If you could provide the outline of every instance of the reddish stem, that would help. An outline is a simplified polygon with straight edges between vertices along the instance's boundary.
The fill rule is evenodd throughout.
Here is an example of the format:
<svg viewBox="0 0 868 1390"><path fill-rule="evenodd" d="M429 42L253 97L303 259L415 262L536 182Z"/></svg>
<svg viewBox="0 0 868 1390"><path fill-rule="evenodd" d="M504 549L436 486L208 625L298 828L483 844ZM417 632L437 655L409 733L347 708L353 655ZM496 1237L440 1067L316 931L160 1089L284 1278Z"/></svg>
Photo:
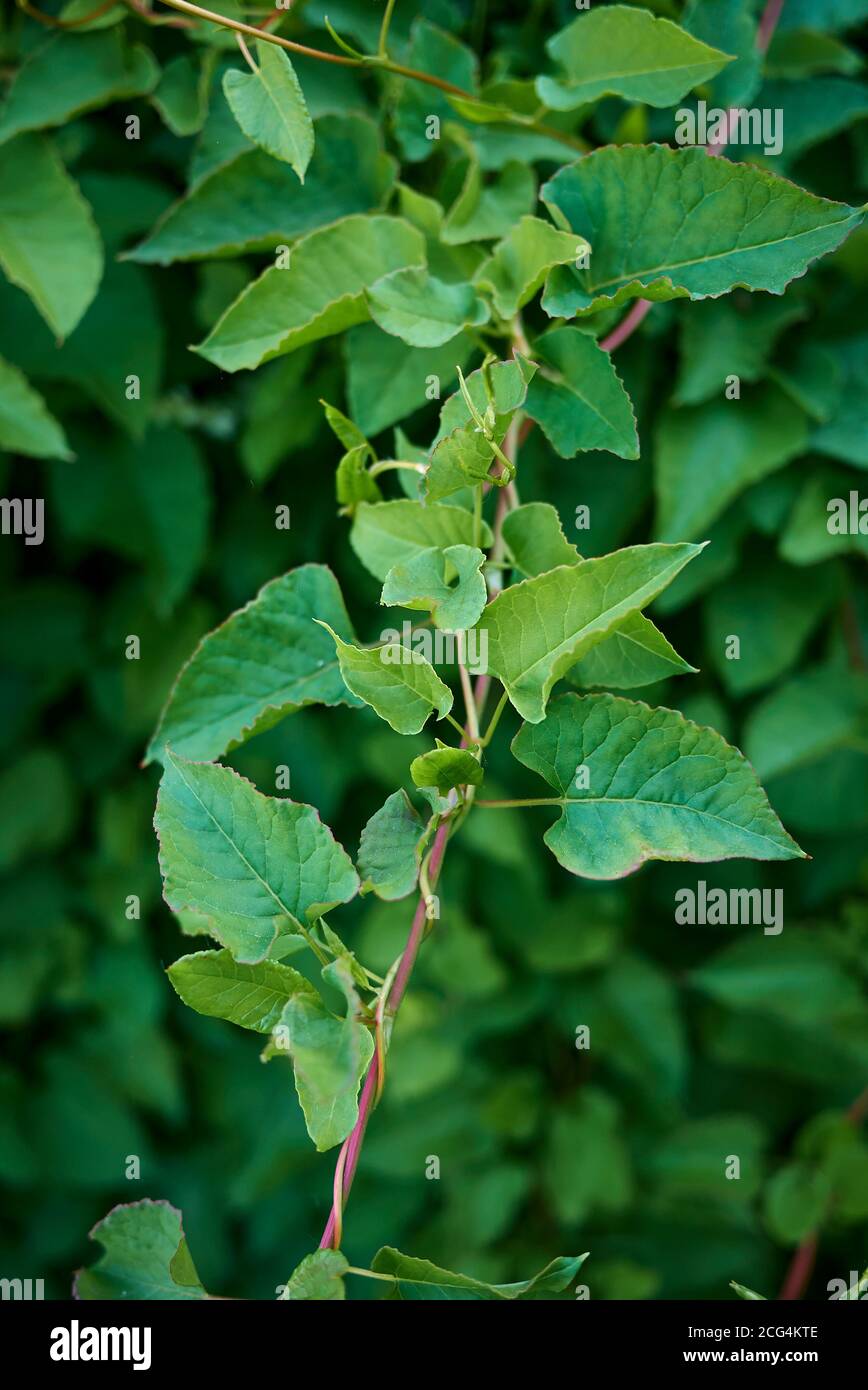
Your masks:
<svg viewBox="0 0 868 1390"><path fill-rule="evenodd" d="M818 1244L818 1234L812 1233L799 1246L792 1259L779 1295L779 1301L793 1301L801 1298L810 1279L816 1259Z"/></svg>

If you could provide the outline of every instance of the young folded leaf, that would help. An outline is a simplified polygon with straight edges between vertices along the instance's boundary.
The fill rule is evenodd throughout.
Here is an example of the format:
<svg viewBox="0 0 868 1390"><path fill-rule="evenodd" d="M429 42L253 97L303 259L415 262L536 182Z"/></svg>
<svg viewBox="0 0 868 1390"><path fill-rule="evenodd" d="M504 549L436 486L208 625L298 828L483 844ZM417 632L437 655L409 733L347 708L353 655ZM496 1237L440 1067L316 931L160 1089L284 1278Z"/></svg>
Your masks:
<svg viewBox="0 0 868 1390"><path fill-rule="evenodd" d="M503 319L510 319L534 296L543 283L547 274L554 266L578 262L580 257L590 253L591 247L582 237L556 229L551 223L532 216L524 216L510 231L476 273L474 283L491 291L497 312Z"/></svg>
<svg viewBox="0 0 868 1390"><path fill-rule="evenodd" d="M348 1262L341 1252L333 1249L319 1249L303 1259L293 1272L280 1295L278 1301L341 1301L346 1299L344 1276L349 1268Z"/></svg>
<svg viewBox="0 0 868 1390"><path fill-rule="evenodd" d="M485 605L487 594L485 581L479 569L486 558L483 551L473 546L456 545L440 550L435 548L419 552L410 559L393 566L386 578L381 597L381 604L398 605L430 613L436 627L450 631L459 631L474 627Z"/></svg>
<svg viewBox="0 0 868 1390"><path fill-rule="evenodd" d="M432 821L425 822L412 804L406 792L402 789L391 794L381 808L368 820L361 834L357 865L362 882L361 893L371 890L381 899L392 901L405 897L414 889L418 880L421 858L432 828Z"/></svg>
<svg viewBox="0 0 868 1390"><path fill-rule="evenodd" d="M434 788L440 796L445 796L451 789L466 785L480 786L483 781L483 769L477 758L470 751L444 745L438 740L436 749L417 757L411 762L410 771L414 784L421 788Z"/></svg>
<svg viewBox="0 0 868 1390"><path fill-rule="evenodd" d="M435 709L439 720L452 708L453 696L451 691L439 678L431 665L420 653L395 641L373 648L361 648L342 641L324 621L319 623L334 639L342 676L349 689L367 704L397 732L403 734L418 733Z"/></svg>
<svg viewBox="0 0 868 1390"><path fill-rule="evenodd" d="M426 504L406 498L374 505L360 504L356 512L350 534L350 544L366 569L377 579L384 582L395 564L409 562L421 552L433 548L444 549L454 545L474 546L474 522L472 514L461 507L445 504ZM486 522L482 522L479 544L486 547L492 543L492 533Z"/></svg>
<svg viewBox="0 0 868 1390"><path fill-rule="evenodd" d="M554 701L543 723L523 725L511 744L516 759L545 778L560 796L561 816L543 838L555 857L570 872L594 879L613 879L629 874L651 859L705 862L734 858L781 860L806 857L775 815L750 763L714 730L698 726L671 709L658 709L610 695L565 695Z"/></svg>
<svg viewBox="0 0 868 1390"><path fill-rule="evenodd" d="M323 979L345 995L347 1006L346 1016L340 1019L330 1011L315 990L295 994L286 1004L263 1055L265 1060L283 1056L292 1060L297 1092L309 1134L320 1153L344 1141L358 1119L357 1099L360 1082L373 1056L374 1044L371 1031L357 1019L360 1003L349 962L339 958L322 969Z"/></svg>
<svg viewBox="0 0 868 1390"><path fill-rule="evenodd" d="M634 613L607 638L592 649L566 673L566 679L572 684L584 688L595 686L611 689L632 689L687 672L695 673L697 669L681 658L665 637L643 613Z"/></svg>
<svg viewBox="0 0 868 1390"><path fill-rule="evenodd" d="M589 650L604 639L628 617L646 607L704 547L693 545L653 545L630 547L610 555L566 565L512 586L497 596L484 611L476 630L488 640L488 670L502 681L515 708L528 722L537 723L543 719L551 687Z"/></svg>
<svg viewBox="0 0 868 1390"><path fill-rule="evenodd" d="M167 749L155 816L166 902L175 911L189 908L210 918L208 930L238 961L252 963L281 955L279 937L355 896L360 884L351 860L313 807L263 795L231 769L214 764L185 761Z"/></svg>

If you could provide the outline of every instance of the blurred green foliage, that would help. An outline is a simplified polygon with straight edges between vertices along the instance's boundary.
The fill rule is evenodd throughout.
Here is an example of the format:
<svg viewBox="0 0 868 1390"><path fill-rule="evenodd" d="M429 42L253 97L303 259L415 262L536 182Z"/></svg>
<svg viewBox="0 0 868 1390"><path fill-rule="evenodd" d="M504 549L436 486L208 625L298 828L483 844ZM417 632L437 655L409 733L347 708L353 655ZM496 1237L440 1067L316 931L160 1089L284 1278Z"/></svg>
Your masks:
<svg viewBox="0 0 868 1390"><path fill-rule="evenodd" d="M670 639L702 671L639 693L718 729L750 755L782 820L813 858L788 864L652 865L622 883L594 885L565 876L541 845L548 810L473 817L449 854L439 890L443 915L421 955L396 1033L385 1097L370 1127L346 1222L345 1254L360 1266L384 1243L493 1282L522 1278L561 1251L591 1250L582 1278L599 1298L723 1297L732 1277L771 1296L798 1241L823 1228L812 1295L864 1265L868 1230L868 1146L845 1114L868 1080L868 854L865 537L826 530L825 500L858 489L866 466L866 231L861 230L778 300L760 296L658 305L616 359L638 413L641 461L592 452L564 462L534 429L521 450L521 496L553 502L584 555L648 539L664 470L700 470L723 449L744 480L710 527L713 545L654 608ZM318 1239L331 1202L331 1163L312 1152L287 1069L258 1065L259 1040L185 1010L162 972L186 947L161 899L152 818L157 772L138 765L174 675L200 636L274 576L311 559L333 565L359 633L369 638L380 591L349 550L333 494L339 451L318 401L348 406L372 436L400 419L413 442L428 442L438 421L415 376L401 380L408 349L370 324L234 378L187 351L268 259L272 228L249 194L262 154L233 148L205 88L233 42L223 32L147 27L119 5L88 32L112 34L127 56L96 98L25 109L16 129L52 125L54 145L94 211L107 261L94 303L61 347L20 289L0 283L0 355L26 374L62 426L76 461L1 456L2 495L45 497L45 544L2 537L0 781L1 1273L45 1279L49 1296L67 1297L73 1268L93 1258L85 1233L116 1202L163 1196L180 1208L202 1282L212 1291L267 1299ZM390 84L379 151L379 86L352 73L299 59L296 67L322 143L336 148L315 225L383 202L401 162L448 209L474 168L493 184L508 157L550 175L564 156L553 141L478 124L419 168L418 111L456 114L429 89ZM228 759L266 792L287 764L295 799L314 803L347 848L429 740L398 738L369 711L305 709ZM810 190L857 205L868 196L868 121L855 99L833 120L824 83L859 83L861 37L833 5L821 43L804 32L825 24L824 7L794 4L769 55L774 93L755 92L755 105L807 102L794 152L765 162ZM488 79L529 78L545 66L544 40L574 15L569 5L398 3L392 35L419 65L432 44L472 81L472 62L451 33L481 52ZM674 893L702 879L710 886L783 888L785 929L675 925ZM30 60L45 92L81 51L82 35L47 36L35 21L7 11L0 41L4 81ZM550 120L592 143L671 135L669 114L611 98ZM363 900L343 911L344 937L373 969L386 969L404 943L411 906ZM231 170L224 236L196 246L197 225L176 213L151 230L193 180L204 198L213 169ZM380 12L364 0L330 4L328 17L351 41L375 45ZM732 440L721 421L723 376L739 372L758 425ZM538 795L503 747L487 795ZM293 30L327 47L322 5L310 0ZM282 183L286 237L305 230ZM742 635L743 661L723 657L729 633ZM741 1180L725 1179L723 1156L740 1156ZM141 400L124 398L127 373L141 376ZM440 1181L424 1180L426 1156L440 1157ZM456 343L428 355L452 370ZM141 139L125 138L127 115L140 116ZM590 530L572 526L580 505L590 507ZM290 530L274 527L277 507L291 508ZM128 636L140 637L141 659L125 659ZM124 1177L130 1155L142 1160L139 1180ZM139 262L116 257L141 242Z"/></svg>

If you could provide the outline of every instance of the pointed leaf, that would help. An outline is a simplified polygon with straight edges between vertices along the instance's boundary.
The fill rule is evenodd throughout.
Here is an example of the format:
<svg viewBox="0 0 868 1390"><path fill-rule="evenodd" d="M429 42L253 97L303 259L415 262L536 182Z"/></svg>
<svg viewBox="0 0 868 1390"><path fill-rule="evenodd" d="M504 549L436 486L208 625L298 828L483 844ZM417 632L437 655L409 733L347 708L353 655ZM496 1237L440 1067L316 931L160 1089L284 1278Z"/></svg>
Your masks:
<svg viewBox="0 0 868 1390"><path fill-rule="evenodd" d="M271 266L227 309L207 338L194 350L219 367L230 372L255 367L272 358L360 323L369 316L364 291L389 271L423 262L425 245L419 232L401 219L379 216L353 216L305 236L293 246L288 267Z"/></svg>
<svg viewBox="0 0 868 1390"><path fill-rule="evenodd" d="M561 82L543 75L535 83L541 100L554 110L569 110L607 95L659 107L672 106L693 87L710 79L733 58L693 37L670 20L654 17L649 11L616 4L588 11L547 41L546 49L566 74Z"/></svg>
<svg viewBox="0 0 868 1390"><path fill-rule="evenodd" d="M502 681L513 704L525 720L536 724L544 718L547 700L554 684L575 662L631 615L647 605L703 547L691 545L654 545L631 547L609 555L558 568L505 589L487 607L478 626L481 641L488 642L488 670Z"/></svg>
<svg viewBox="0 0 868 1390"><path fill-rule="evenodd" d="M428 1261L407 1256L390 1247L384 1247L376 1253L371 1265L373 1272L391 1275L396 1283L386 1294L386 1298L413 1301L474 1301L525 1300L534 1296L562 1292L569 1287L587 1256L561 1257L553 1261L530 1280L512 1284L494 1285L443 1269Z"/></svg>
<svg viewBox="0 0 868 1390"><path fill-rule="evenodd" d="M194 952L179 958L167 970L170 981L183 1002L200 1014L225 1020L260 1033L269 1033L278 1021L287 1002L298 993L315 993L312 985L298 972L282 963L268 960L251 965L235 961L228 950Z"/></svg>
<svg viewBox="0 0 868 1390"><path fill-rule="evenodd" d="M314 149L314 128L299 81L287 53L273 44L258 40L254 44L257 70L249 73L233 70L226 72L223 78L223 90L232 112L245 135L272 156L291 165L302 183Z"/></svg>
<svg viewBox="0 0 868 1390"><path fill-rule="evenodd" d="M74 457L69 448L62 426L50 413L42 397L14 365L0 357L0 449L35 457L70 460Z"/></svg>
<svg viewBox="0 0 868 1390"><path fill-rule="evenodd" d="M0 264L9 280L26 292L57 338L64 338L75 328L96 294L104 266L101 239L90 208L48 142L39 135L24 134L0 147Z"/></svg>
<svg viewBox="0 0 868 1390"><path fill-rule="evenodd" d="M327 566L308 564L265 584L258 596L203 639L178 676L146 755L147 760L163 759L167 743L184 758L215 759L295 711L310 703L359 705L341 678L332 642L314 622L315 617L324 617L338 633L349 639L354 635L337 582Z"/></svg>
<svg viewBox="0 0 868 1390"><path fill-rule="evenodd" d="M450 711L453 701L452 692L439 678L428 661L417 652L397 641L366 649L342 641L325 622L320 622L334 640L343 679L349 689L367 704L397 732L403 734L418 733L435 709L439 719Z"/></svg>
<svg viewBox="0 0 868 1390"><path fill-rule="evenodd" d="M532 171L525 164L512 159L499 171L495 180L486 186L478 159L474 156L469 163L464 184L456 200L445 217L440 234L442 242L449 246L458 246L504 236L519 218L530 213L536 202L536 182Z"/></svg>
<svg viewBox="0 0 868 1390"><path fill-rule="evenodd" d="M570 693L554 701L543 724L525 724L513 740L512 751L519 761L544 777L561 797L562 816L543 838L559 862L571 872L595 879L614 879L632 872L649 859L707 862L733 858L776 860L805 857L775 816L750 764L714 730L700 727L677 713L608 695L578 696Z"/></svg>
<svg viewBox="0 0 868 1390"><path fill-rule="evenodd" d="M360 113L326 114L317 121L315 150L302 188L294 171L261 150L249 150L219 91L212 101L222 102L228 123L243 145L198 177L186 194L166 211L143 241L124 255L126 259L162 265L250 249L291 243L294 239L353 214L363 213L382 205L395 179L395 161L382 150L382 137L373 121ZM223 151L228 141L222 135L218 148Z"/></svg>
<svg viewBox="0 0 868 1390"><path fill-rule="evenodd" d="M392 567L388 574L382 591L381 604L398 605L431 613L435 626L448 631L462 631L475 625L487 600L486 584L480 568L486 558L484 552L472 546L459 545L444 548L426 550Z"/></svg>
<svg viewBox="0 0 868 1390"><path fill-rule="evenodd" d="M239 961L251 963L280 955L279 937L356 895L359 881L349 858L313 807L283 799L266 797L228 767L180 759L167 750L155 817L166 901L174 911L190 908L210 918L209 932Z"/></svg>
<svg viewBox="0 0 868 1390"><path fill-rule="evenodd" d="M588 239L593 249L588 270L556 269L550 274L542 305L551 316L570 316L616 306L636 297L657 300L718 296L738 286L781 294L792 279L804 274L811 261L835 249L863 218L862 210L820 198L752 164L707 157L702 148L606 147L559 171L541 190L541 198L577 232Z"/></svg>
<svg viewBox="0 0 868 1390"><path fill-rule="evenodd" d="M544 364L529 384L526 405L527 414L539 423L545 434L561 457L570 458L579 452L602 449L628 459L639 458L639 442L632 404L613 365L610 354L602 350L592 337L575 327L552 328L535 341L534 349Z"/></svg>
<svg viewBox="0 0 868 1390"><path fill-rule="evenodd" d="M609 689L633 689L686 672L693 672L697 669L681 658L665 637L643 613L634 613L604 641L600 643L567 672L567 679L573 684L583 688L597 686Z"/></svg>

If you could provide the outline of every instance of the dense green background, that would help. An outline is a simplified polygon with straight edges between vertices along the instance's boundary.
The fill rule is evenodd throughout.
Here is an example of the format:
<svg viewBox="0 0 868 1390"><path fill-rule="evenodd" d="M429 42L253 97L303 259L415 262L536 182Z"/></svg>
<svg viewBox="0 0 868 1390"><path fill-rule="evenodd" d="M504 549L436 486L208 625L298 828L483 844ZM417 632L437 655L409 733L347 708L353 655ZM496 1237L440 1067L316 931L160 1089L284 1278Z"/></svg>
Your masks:
<svg viewBox="0 0 868 1390"><path fill-rule="evenodd" d="M565 876L540 843L549 812L476 813L450 851L440 889L444 918L425 947L396 1033L386 1097L371 1125L347 1217L344 1251L360 1265L383 1243L492 1280L523 1278L558 1253L592 1252L584 1273L594 1298L724 1297L730 1277L773 1295L796 1244L819 1222L824 1230L812 1295L868 1262L868 1150L840 1115L864 1089L868 1072L865 648L868 644L864 538L828 538L823 507L864 480L867 413L865 231L788 290L793 320L759 357L739 407L766 419L774 392L797 427L786 465L738 497L711 533L716 543L654 615L700 675L637 693L716 727L757 759L774 808L813 859L785 865L651 866L625 882L594 887ZM91 1258L86 1232L115 1202L164 1196L180 1207L202 1281L211 1291L265 1299L317 1242L330 1205L332 1158L313 1155L286 1068L258 1064L259 1039L185 1010L162 971L186 946L161 899L151 821L157 772L137 765L175 672L199 636L276 574L310 559L333 564L361 636L379 631L378 587L350 553L332 489L339 448L322 423L319 397L344 405L344 345L329 340L254 373L227 378L187 351L269 254L159 266L110 261L94 307L60 350L19 291L0 285L0 353L27 372L67 431L76 462L0 457L3 496L45 496L48 533L41 549L3 537L0 824L0 1023L3 1027L0 1275L46 1279L51 1296L67 1297L72 1269ZM533 430L520 457L521 498L553 501L583 554L598 554L653 534L653 468L673 428L662 407L677 388L698 455L720 448L722 378L758 340L757 305L738 293L724 303L660 305L616 358L638 412L643 458L632 464L601 454L560 461ZM868 196L868 109L859 81L859 4L789 2L782 31L827 22L836 38L807 37L756 105L800 102L811 118L797 153L771 165L810 189L857 205ZM348 849L427 739L400 740L369 711L308 710L229 759L268 792L279 764L291 767L293 798L314 803ZM153 101L141 96L63 121L53 139L95 211L109 254L136 244L185 185L198 142L169 131ZM542 71L544 40L576 13L569 5L496 3L399 4L392 33L400 49L418 12L474 46L489 73ZM675 926L673 893L701 878L714 885L783 887L786 930ZM387 88L385 141L412 181L449 205L460 186L462 150L449 142L422 166L401 131L401 85ZM373 969L387 966L401 946L412 905L363 901L340 914L347 940ZM562 122L594 142L671 134L671 113L645 113L609 99ZM377 111L381 87L325 65L297 64L312 111ZM209 43L123 17L127 40L147 43L161 65ZM4 81L47 33L8 9L0 45ZM374 44L380 8L365 0L335 0L329 17L352 40ZM321 4L302 4L285 30L326 48ZM534 795L535 782L502 751L491 773L504 792ZM381 346L366 327L350 336L350 360L374 361ZM432 405L404 421L411 439L425 444L437 425ZM143 400L123 400L126 373L143 375ZM742 663L723 659L723 637L742 635ZM741 1156L741 1181L723 1180L723 1156ZM141 116L141 141L123 138L127 114ZM590 532L571 526L578 505L591 505ZM591 1025L592 1051L575 1050L577 1025ZM424 1159L440 1156L441 1181L424 1180ZM141 660L123 659L128 634L141 637ZM129 1154L142 1156L141 1181L123 1176ZM291 506L291 531L274 529L278 505ZM128 894L140 895L141 921L125 918Z"/></svg>

